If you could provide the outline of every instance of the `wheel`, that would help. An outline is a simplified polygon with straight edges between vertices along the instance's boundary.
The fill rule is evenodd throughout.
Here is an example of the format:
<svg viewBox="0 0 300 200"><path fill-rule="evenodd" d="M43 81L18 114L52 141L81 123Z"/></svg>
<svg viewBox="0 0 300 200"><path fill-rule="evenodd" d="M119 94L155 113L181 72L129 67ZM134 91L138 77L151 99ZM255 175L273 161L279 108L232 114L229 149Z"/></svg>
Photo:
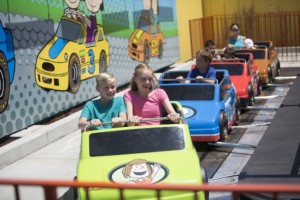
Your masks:
<svg viewBox="0 0 300 200"><path fill-rule="evenodd" d="M78 56L76 54L72 54L70 58L69 65L69 87L68 91L72 93L76 93L78 92L81 80L81 77L80 64Z"/></svg>
<svg viewBox="0 0 300 200"><path fill-rule="evenodd" d="M261 95L262 91L262 85L260 77L258 80L257 87L257 96Z"/></svg>
<svg viewBox="0 0 300 200"><path fill-rule="evenodd" d="M276 76L280 76L281 72L281 69L280 62L277 58L276 72Z"/></svg>
<svg viewBox="0 0 300 200"><path fill-rule="evenodd" d="M9 95L10 89L9 76L7 66L7 62L6 58L3 53L0 52L0 113L2 113L6 108L8 104Z"/></svg>
<svg viewBox="0 0 300 200"><path fill-rule="evenodd" d="M226 113L223 111L222 111L219 116L219 125L220 135L220 139L221 141L225 141L228 137L228 119Z"/></svg>
<svg viewBox="0 0 300 200"><path fill-rule="evenodd" d="M268 80L271 85L273 82L273 77L271 68L269 65L268 70Z"/></svg>
<svg viewBox="0 0 300 200"><path fill-rule="evenodd" d="M240 100L237 96L236 98L235 111L236 125L237 123L240 119L241 113L241 105Z"/></svg>
<svg viewBox="0 0 300 200"><path fill-rule="evenodd" d="M100 73L107 72L107 65L106 54L103 50L100 55L99 64L99 68L100 66L99 71Z"/></svg>
<svg viewBox="0 0 300 200"><path fill-rule="evenodd" d="M146 41L144 45L144 63L147 64L149 63L150 59L150 54L149 45L147 41Z"/></svg>
<svg viewBox="0 0 300 200"><path fill-rule="evenodd" d="M201 167L202 182L203 183L208 183L208 179L207 172L205 167L200 165ZM209 191L205 191L205 200L209 200Z"/></svg>
<svg viewBox="0 0 300 200"><path fill-rule="evenodd" d="M253 88L251 84L249 84L248 87L248 104L249 106L253 106L254 104L255 98L254 100L254 95Z"/></svg>
<svg viewBox="0 0 300 200"><path fill-rule="evenodd" d="M162 59L163 55L163 45L161 41L159 43L159 53L158 58L161 59Z"/></svg>

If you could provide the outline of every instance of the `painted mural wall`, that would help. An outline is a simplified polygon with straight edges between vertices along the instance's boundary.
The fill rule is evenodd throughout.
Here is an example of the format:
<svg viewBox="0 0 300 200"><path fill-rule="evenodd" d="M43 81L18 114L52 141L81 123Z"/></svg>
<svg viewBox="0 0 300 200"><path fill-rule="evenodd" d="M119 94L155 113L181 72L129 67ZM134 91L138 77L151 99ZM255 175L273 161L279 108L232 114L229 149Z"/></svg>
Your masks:
<svg viewBox="0 0 300 200"><path fill-rule="evenodd" d="M119 86L129 82L135 66L139 63L143 62L148 64L155 70L165 67L179 60L178 34L177 29L176 0L42 0L0 0L0 125L0 138L11 134L52 116L76 105L98 96L94 76L102 72L107 71L114 74L117 78Z"/></svg>

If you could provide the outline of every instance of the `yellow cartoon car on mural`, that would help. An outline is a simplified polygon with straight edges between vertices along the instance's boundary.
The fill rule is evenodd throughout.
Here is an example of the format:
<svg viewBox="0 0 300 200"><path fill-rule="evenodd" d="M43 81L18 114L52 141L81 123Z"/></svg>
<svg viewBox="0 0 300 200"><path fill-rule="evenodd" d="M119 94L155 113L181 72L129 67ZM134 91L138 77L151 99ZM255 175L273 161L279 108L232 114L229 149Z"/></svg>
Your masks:
<svg viewBox="0 0 300 200"><path fill-rule="evenodd" d="M110 60L109 57L109 44L104 34L103 27L98 25L94 33L92 42L86 42L87 38L87 32L82 22L65 17L64 16L61 20L55 35L44 47L40 52L37 58L35 72L36 83L42 88L46 90L59 90L64 91L66 90L72 93L78 92L81 80L84 80L106 71Z"/></svg>
<svg viewBox="0 0 300 200"><path fill-rule="evenodd" d="M160 24L158 23L157 22L156 27L153 26L153 22L152 21L151 16L147 11L143 11L143 14L140 16L137 28L134 31L129 39L128 54L133 60L137 60L145 63L148 64L150 60L150 57L154 57L158 56L159 59L161 59L163 54L163 34L160 30ZM156 28L154 33L153 27Z"/></svg>

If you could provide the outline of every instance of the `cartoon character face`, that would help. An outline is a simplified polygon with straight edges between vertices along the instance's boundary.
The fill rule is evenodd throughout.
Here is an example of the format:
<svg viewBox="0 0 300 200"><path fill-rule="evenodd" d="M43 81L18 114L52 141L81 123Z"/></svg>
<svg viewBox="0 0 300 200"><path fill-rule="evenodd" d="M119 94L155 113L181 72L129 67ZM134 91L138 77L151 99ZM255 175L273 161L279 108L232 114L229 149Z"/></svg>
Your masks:
<svg viewBox="0 0 300 200"><path fill-rule="evenodd" d="M130 173L130 177L135 178L141 178L149 176L149 171L147 167L146 163L142 163L142 164L133 165L131 170Z"/></svg>
<svg viewBox="0 0 300 200"><path fill-rule="evenodd" d="M80 0L65 0L65 2L68 6L68 7L73 9L77 8L80 2Z"/></svg>
<svg viewBox="0 0 300 200"><path fill-rule="evenodd" d="M102 0L85 0L87 8L89 8L87 9L93 13L97 13L99 11L100 7L101 3L102 5Z"/></svg>

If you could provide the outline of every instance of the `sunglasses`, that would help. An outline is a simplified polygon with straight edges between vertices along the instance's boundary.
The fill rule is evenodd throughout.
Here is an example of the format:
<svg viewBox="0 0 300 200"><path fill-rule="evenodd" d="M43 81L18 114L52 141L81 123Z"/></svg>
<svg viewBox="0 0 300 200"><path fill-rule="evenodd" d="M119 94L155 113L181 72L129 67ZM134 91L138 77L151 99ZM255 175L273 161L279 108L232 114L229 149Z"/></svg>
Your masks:
<svg viewBox="0 0 300 200"><path fill-rule="evenodd" d="M240 30L238 29L233 29L230 31L234 32L238 32Z"/></svg>

